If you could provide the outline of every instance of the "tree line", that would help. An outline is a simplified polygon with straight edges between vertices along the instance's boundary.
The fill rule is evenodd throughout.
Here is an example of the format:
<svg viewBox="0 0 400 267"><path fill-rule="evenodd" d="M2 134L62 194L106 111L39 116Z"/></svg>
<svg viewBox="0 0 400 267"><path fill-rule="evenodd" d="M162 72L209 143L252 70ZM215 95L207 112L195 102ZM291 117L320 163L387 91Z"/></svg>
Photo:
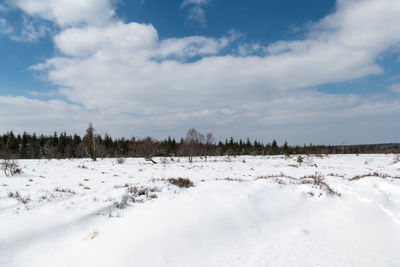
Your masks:
<svg viewBox="0 0 400 267"><path fill-rule="evenodd" d="M91 123L83 137L76 134L68 135L64 132L46 136L26 133L16 135L11 131L0 136L0 156L18 159L42 159L85 158L89 157L93 159L111 157L143 157L151 162L153 157L187 156L191 162L194 156L203 156L206 160L209 156L265 155L321 154L391 153L400 153L400 144L345 145L340 146L322 145L315 145L291 146L286 142L279 146L275 139L270 143L265 144L259 141L241 140L234 140L232 137L223 141L216 142L212 132L205 135L194 129L188 129L186 137L179 140L171 137L160 140L151 137L139 138L133 137L129 139L123 138L113 139L108 133L103 136L96 133Z"/></svg>

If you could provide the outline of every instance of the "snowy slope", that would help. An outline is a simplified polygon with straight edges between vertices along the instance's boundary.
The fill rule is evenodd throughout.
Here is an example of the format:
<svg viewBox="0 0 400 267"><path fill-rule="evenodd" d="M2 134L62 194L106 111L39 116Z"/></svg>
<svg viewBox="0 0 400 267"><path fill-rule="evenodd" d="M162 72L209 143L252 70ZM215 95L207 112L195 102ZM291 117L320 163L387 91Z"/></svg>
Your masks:
<svg viewBox="0 0 400 267"><path fill-rule="evenodd" d="M24 171L22 175L10 177L0 174L0 266L400 266L400 162L394 162L395 155L332 155L304 157L304 162L299 164L296 157L215 157L207 160L197 158L194 163L188 163L186 158L155 159L159 164L153 164L142 159L126 159L125 164L117 164L116 159L99 159L96 163L89 160L28 160L19 162ZM195 187L181 188L169 183L168 178L190 178Z"/></svg>

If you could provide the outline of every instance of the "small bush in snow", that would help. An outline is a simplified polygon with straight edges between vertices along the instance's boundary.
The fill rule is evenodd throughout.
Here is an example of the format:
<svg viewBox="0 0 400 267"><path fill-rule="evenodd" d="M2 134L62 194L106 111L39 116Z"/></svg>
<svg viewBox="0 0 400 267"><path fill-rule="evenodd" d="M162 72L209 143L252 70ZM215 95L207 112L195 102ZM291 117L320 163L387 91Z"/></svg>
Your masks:
<svg viewBox="0 0 400 267"><path fill-rule="evenodd" d="M302 162L303 164L304 159L300 154L297 158L297 163L301 164Z"/></svg>
<svg viewBox="0 0 400 267"><path fill-rule="evenodd" d="M119 209L122 209L126 207L129 200L130 199L129 196L125 195L124 195L121 200L122 201L116 202L118 201L114 202L114 206Z"/></svg>
<svg viewBox="0 0 400 267"><path fill-rule="evenodd" d="M8 197L16 199L17 201L23 204L27 204L30 200L30 196L29 195L25 197L21 196L18 191L14 191L16 192L10 192L8 193Z"/></svg>
<svg viewBox="0 0 400 267"><path fill-rule="evenodd" d="M72 190L68 188L61 188L57 187L53 190L56 192L65 193L74 194L76 193Z"/></svg>
<svg viewBox="0 0 400 267"><path fill-rule="evenodd" d="M22 171L18 164L19 163L15 160L10 158L4 158L1 164L1 168L4 172L4 173L7 177L10 176L18 175L22 173Z"/></svg>
<svg viewBox="0 0 400 267"><path fill-rule="evenodd" d="M121 157L117 159L117 163L120 164L124 164L125 163L125 159Z"/></svg>
<svg viewBox="0 0 400 267"><path fill-rule="evenodd" d="M303 184L309 184L317 187L325 191L330 195L342 196L341 195L339 192L337 192L327 184L324 178L325 177L320 174L317 173L313 175L304 176L300 178L300 183Z"/></svg>
<svg viewBox="0 0 400 267"><path fill-rule="evenodd" d="M193 186L193 182L186 178L182 178L174 179L176 178L172 178L168 179L168 182L179 187L184 188L188 188Z"/></svg>

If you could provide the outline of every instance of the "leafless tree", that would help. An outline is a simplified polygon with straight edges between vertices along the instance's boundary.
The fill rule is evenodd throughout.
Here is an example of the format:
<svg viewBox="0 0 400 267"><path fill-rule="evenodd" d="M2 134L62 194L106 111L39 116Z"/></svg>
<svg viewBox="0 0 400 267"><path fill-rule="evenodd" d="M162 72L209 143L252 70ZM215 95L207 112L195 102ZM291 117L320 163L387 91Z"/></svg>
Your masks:
<svg viewBox="0 0 400 267"><path fill-rule="evenodd" d="M206 136L204 148L204 157L206 162L207 160L207 156L209 152L210 148L211 148L215 141L215 139L212 133L210 132L206 134Z"/></svg>
<svg viewBox="0 0 400 267"><path fill-rule="evenodd" d="M145 139L140 140L135 143L135 147L136 153L144 157L145 160L157 164L157 162L153 160L153 158L157 152L159 148L158 142L150 137L143 138Z"/></svg>
<svg viewBox="0 0 400 267"><path fill-rule="evenodd" d="M203 144L205 139L203 134L200 133L200 132L193 128L192 128L187 131L183 146L182 145L181 150L188 158L190 163L194 162L193 161L193 157L201 154Z"/></svg>

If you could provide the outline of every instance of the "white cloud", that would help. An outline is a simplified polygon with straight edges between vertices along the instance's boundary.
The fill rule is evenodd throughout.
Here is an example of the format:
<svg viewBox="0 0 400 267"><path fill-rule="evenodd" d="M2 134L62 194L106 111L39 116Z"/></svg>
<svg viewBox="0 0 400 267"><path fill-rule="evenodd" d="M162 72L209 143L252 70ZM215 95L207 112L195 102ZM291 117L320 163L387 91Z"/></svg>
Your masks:
<svg viewBox="0 0 400 267"><path fill-rule="evenodd" d="M41 101L24 97L0 96L0 131L3 132L12 130L16 132L29 131L34 131L40 133L50 133L56 131L64 131L71 127L74 131L76 126L80 126L85 127L86 122L81 120L88 117L86 111L75 105L68 104L62 101L57 100ZM68 113L68 117L64 115ZM54 131L50 129L54 127Z"/></svg>
<svg viewBox="0 0 400 267"><path fill-rule="evenodd" d="M396 0L356 0L344 1L340 0L334 13L315 23L304 40L277 42L266 47L259 44L243 44L237 47L238 56L225 53L235 40L229 37L213 38L193 36L160 40L156 29L151 25L110 20L106 25L94 24L71 27L60 32L54 39L56 47L61 54L33 67L46 73L49 81L60 88L58 92L70 101L78 104L83 115L81 119L99 118L93 114L101 114L100 125L115 126L116 134L128 135L130 125L140 134L158 136L183 135L186 128L193 126L208 130L216 129L218 136L251 136L270 138L280 136L292 142L344 142L367 142L374 139L369 130L371 123L379 124L382 129L389 129L397 119L394 115L399 113L399 101L363 96L319 94L310 88L328 83L342 82L382 73L383 69L377 62L382 53L400 44L400 2ZM382 138L395 138L386 130Z"/></svg>
<svg viewBox="0 0 400 267"><path fill-rule="evenodd" d="M176 38L172 38L163 40L159 45L155 54L159 57L163 58L174 57L182 59L195 57L198 56L211 55L215 55L228 46L233 40L227 37L223 37L219 39L209 38L204 37L200 36L190 36L192 37Z"/></svg>
<svg viewBox="0 0 400 267"><path fill-rule="evenodd" d="M206 26L206 20L205 15L204 6L211 2L210 0L184 0L181 5L182 10L183 9L187 9L188 15L187 14L187 19L199 22L202 26Z"/></svg>
<svg viewBox="0 0 400 267"><path fill-rule="evenodd" d="M95 27L89 26L81 28L71 28L62 32L54 38L56 47L63 53L70 56L75 56L79 57L84 56L94 55L102 52L107 53L110 51L121 51L139 54L145 50L151 50L153 46L157 44L158 40L158 34L152 25L133 23L126 24L121 22L115 22L103 27Z"/></svg>
<svg viewBox="0 0 400 267"><path fill-rule="evenodd" d="M0 34L3 34L8 35L13 33L13 29L12 28L4 18L0 18Z"/></svg>
<svg viewBox="0 0 400 267"><path fill-rule="evenodd" d="M400 18L394 10L400 10L400 3L394 0L381 2L365 0L353 1L352 5L339 3L337 12L327 17L317 24L318 29L310 33L310 38L301 41L279 42L268 47L266 56L239 57L231 56L213 56L225 45L226 41L201 37L193 37L178 39L159 40L156 30L150 25L133 23L125 24L121 22L109 24L106 28L86 27L67 29L55 37L57 49L69 56L50 59L47 63L49 80L62 88L61 92L71 100L78 102L89 108L108 109L123 112L134 112L144 114L163 113L169 111L177 112L189 109L224 106L228 103L234 107L243 102L272 96L290 90L316 86L327 83L340 82L360 78L368 75L381 73L382 69L375 61L380 54L390 47L399 43L400 36L393 33L400 32ZM170 60L153 61L153 57L174 55L184 53L179 56L209 55L194 62L185 62ZM360 32L360 37L356 38L354 32Z"/></svg>
<svg viewBox="0 0 400 267"><path fill-rule="evenodd" d="M15 0L13 4L31 16L35 16L52 21L63 27L67 26L84 24L100 26L108 24L114 15L114 11L109 0L55 0Z"/></svg>
<svg viewBox="0 0 400 267"><path fill-rule="evenodd" d="M396 84L394 84L389 87L390 90L396 93L400 93L400 83Z"/></svg>
<svg viewBox="0 0 400 267"><path fill-rule="evenodd" d="M181 5L183 7L187 6L188 5L205 5L209 3L211 1L209 0L184 0Z"/></svg>
<svg viewBox="0 0 400 267"><path fill-rule="evenodd" d="M36 23L32 20L30 20L25 17L23 19L22 29L20 33L18 34L14 34L11 36L11 40L12 39L19 42L36 42L41 38L45 36L49 31L50 33L50 29L43 24L39 23Z"/></svg>
<svg viewBox="0 0 400 267"><path fill-rule="evenodd" d="M286 139L290 144L307 142L340 144L344 143L366 143L393 140L398 140L396 134L400 130L400 126L396 123L400 108L400 101L387 101L383 99L365 98L354 96L328 95L309 91L295 94L282 96L250 102L233 108L207 108L195 110L188 112L157 114L149 116L139 116L129 113L114 113L102 110L90 110L58 100L41 101L22 97L0 97L0 132L12 130L16 132L26 131L49 134L66 130L70 133L83 134L89 122L93 122L100 135L106 132L114 136L142 136L150 135L160 138L170 135L178 137L183 136L189 126L194 126L204 132L212 130L220 140L232 136L236 138L244 138L249 136L261 140L270 141L276 137L281 144ZM377 140L378 135L381 139Z"/></svg>
<svg viewBox="0 0 400 267"><path fill-rule="evenodd" d="M43 37L50 31L49 28L42 24L38 23L33 20L30 20L25 17L23 17L22 25L20 30L18 31L14 28L4 19L0 18L0 33L6 35L11 39L17 42L23 42L21 43L30 42L36 42Z"/></svg>

